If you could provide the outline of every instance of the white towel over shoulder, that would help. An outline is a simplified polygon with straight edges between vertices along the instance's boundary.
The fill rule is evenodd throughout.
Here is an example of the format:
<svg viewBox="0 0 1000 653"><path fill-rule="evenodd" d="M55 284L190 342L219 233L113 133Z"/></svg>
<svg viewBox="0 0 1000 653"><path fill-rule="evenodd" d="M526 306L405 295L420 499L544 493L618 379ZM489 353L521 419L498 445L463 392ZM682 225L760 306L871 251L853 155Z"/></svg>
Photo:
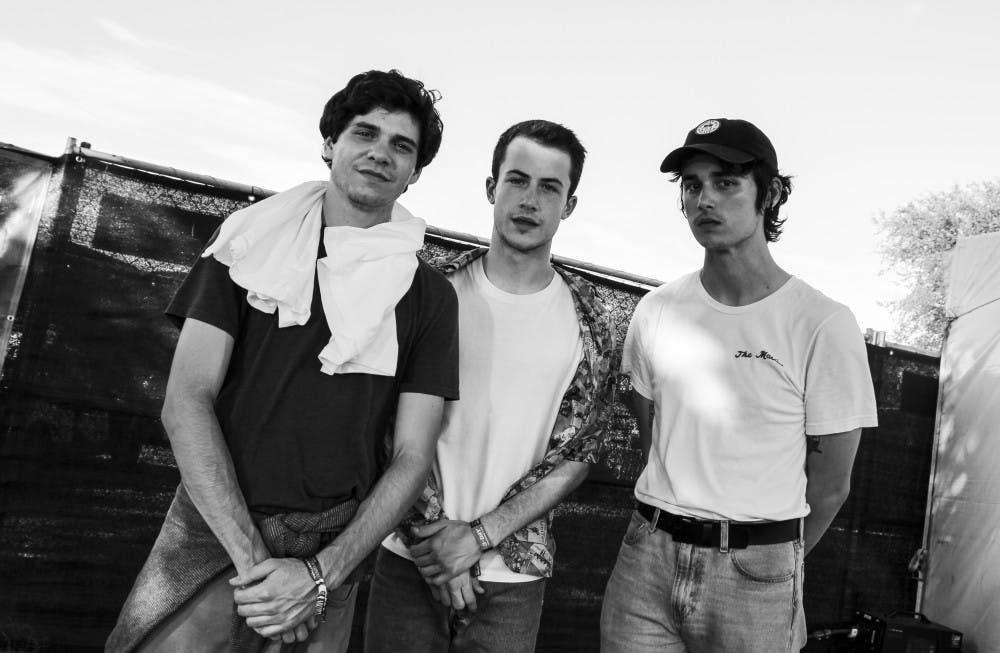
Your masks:
<svg viewBox="0 0 1000 653"><path fill-rule="evenodd" d="M342 373L395 374L398 351L394 308L410 286L417 266L416 252L422 245L426 223L395 203L391 221L367 228L322 226L322 208L327 182L307 182L234 213L222 225L217 239L205 250L203 256L211 255L229 268L232 281L248 291L247 301L253 308L269 314L278 313L278 328L305 324L309 318L314 279L318 279L324 312L332 338L319 355L322 371L328 374ZM321 232L327 256L316 260Z"/></svg>

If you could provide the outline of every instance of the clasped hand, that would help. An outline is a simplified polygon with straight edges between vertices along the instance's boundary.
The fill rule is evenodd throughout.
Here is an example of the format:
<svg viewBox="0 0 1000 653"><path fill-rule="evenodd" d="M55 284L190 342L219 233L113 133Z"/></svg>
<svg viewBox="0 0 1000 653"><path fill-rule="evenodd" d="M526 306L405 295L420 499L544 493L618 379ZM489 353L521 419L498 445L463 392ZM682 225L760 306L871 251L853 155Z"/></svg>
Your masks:
<svg viewBox="0 0 1000 653"><path fill-rule="evenodd" d="M477 610L476 595L485 592L477 577L470 575L470 570L482 556L477 540L467 522L455 520L440 520L429 524L413 527L413 534L422 540L410 548L410 553L421 574L430 587L433 597L444 605L458 610L465 609L472 611Z"/></svg>
<svg viewBox="0 0 1000 653"><path fill-rule="evenodd" d="M237 606L237 614L246 619L247 625L260 635L274 640L281 639L284 643L303 642L318 623L314 615L316 592L315 585L302 561L296 558L269 558L255 565L247 571L229 581L234 588L234 601Z"/></svg>

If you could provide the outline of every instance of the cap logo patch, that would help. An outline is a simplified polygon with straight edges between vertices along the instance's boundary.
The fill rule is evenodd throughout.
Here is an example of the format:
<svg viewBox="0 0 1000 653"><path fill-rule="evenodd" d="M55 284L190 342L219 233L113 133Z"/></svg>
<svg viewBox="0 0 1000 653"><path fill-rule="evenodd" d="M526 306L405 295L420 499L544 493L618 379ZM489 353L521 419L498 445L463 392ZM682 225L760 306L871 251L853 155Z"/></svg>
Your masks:
<svg viewBox="0 0 1000 653"><path fill-rule="evenodd" d="M720 126L720 122L714 119L710 119L703 122L696 127L695 132L699 135L704 135L709 134L717 130Z"/></svg>

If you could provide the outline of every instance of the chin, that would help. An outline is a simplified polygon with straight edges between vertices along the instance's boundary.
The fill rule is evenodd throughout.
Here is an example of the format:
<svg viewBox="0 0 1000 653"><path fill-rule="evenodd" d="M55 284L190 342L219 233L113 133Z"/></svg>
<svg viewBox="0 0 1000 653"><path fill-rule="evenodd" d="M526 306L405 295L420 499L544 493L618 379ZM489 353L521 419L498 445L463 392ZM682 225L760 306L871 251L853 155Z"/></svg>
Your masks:
<svg viewBox="0 0 1000 653"><path fill-rule="evenodd" d="M505 242L510 248L525 254L530 253L543 247L546 243L543 241L538 241L534 239L521 239L514 237L516 238L504 238Z"/></svg>
<svg viewBox="0 0 1000 653"><path fill-rule="evenodd" d="M394 199L381 194L369 192L361 192L355 191L348 194L348 198L353 204L370 208L377 208L392 204Z"/></svg>

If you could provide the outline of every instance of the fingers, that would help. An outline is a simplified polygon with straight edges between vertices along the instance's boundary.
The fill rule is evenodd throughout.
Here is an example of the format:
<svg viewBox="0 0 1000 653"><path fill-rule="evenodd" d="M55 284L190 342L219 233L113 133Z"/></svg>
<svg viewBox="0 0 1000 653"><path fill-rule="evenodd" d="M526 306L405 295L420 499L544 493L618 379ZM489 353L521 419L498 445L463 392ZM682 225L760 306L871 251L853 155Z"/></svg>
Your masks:
<svg viewBox="0 0 1000 653"><path fill-rule="evenodd" d="M295 640L298 642L304 642L309 638L310 630L305 623L301 623L294 629L295 635Z"/></svg>
<svg viewBox="0 0 1000 653"><path fill-rule="evenodd" d="M422 538L427 538L445 528L449 525L449 520L442 519L428 524L412 527L412 533L416 536Z"/></svg>
<svg viewBox="0 0 1000 653"><path fill-rule="evenodd" d="M240 587L249 585L259 582L268 576L276 567L276 561L272 558L270 558L252 567L241 575L238 575L229 581L230 585L234 587Z"/></svg>
<svg viewBox="0 0 1000 653"><path fill-rule="evenodd" d="M442 605L448 607L452 607L451 595L447 588L443 587L438 588L439 599Z"/></svg>
<svg viewBox="0 0 1000 653"><path fill-rule="evenodd" d="M439 564L431 564L426 566L418 566L418 570L425 580L440 575L445 569Z"/></svg>
<svg viewBox="0 0 1000 653"><path fill-rule="evenodd" d="M289 644L293 643L297 641L296 634L295 630L289 630L291 631L286 631L281 634L281 639L283 643Z"/></svg>
<svg viewBox="0 0 1000 653"><path fill-rule="evenodd" d="M409 551L415 562L416 560L433 554L433 542L429 540L424 540L412 546Z"/></svg>
<svg viewBox="0 0 1000 653"><path fill-rule="evenodd" d="M478 577L471 577L471 585L473 589L476 594L482 594L486 591L481 584Z"/></svg>
<svg viewBox="0 0 1000 653"><path fill-rule="evenodd" d="M463 583L460 589L462 596L462 600L467 610L471 612L477 612L477 607L476 594L472 587L471 583Z"/></svg>
<svg viewBox="0 0 1000 653"><path fill-rule="evenodd" d="M237 604L237 614L242 617L249 619L263 616L274 615L277 611L277 607L270 601L265 603L251 603Z"/></svg>
<svg viewBox="0 0 1000 653"><path fill-rule="evenodd" d="M464 600L462 589L459 587L452 589L448 588L447 593L449 596L452 608L456 610L464 610L466 606L465 598Z"/></svg>

